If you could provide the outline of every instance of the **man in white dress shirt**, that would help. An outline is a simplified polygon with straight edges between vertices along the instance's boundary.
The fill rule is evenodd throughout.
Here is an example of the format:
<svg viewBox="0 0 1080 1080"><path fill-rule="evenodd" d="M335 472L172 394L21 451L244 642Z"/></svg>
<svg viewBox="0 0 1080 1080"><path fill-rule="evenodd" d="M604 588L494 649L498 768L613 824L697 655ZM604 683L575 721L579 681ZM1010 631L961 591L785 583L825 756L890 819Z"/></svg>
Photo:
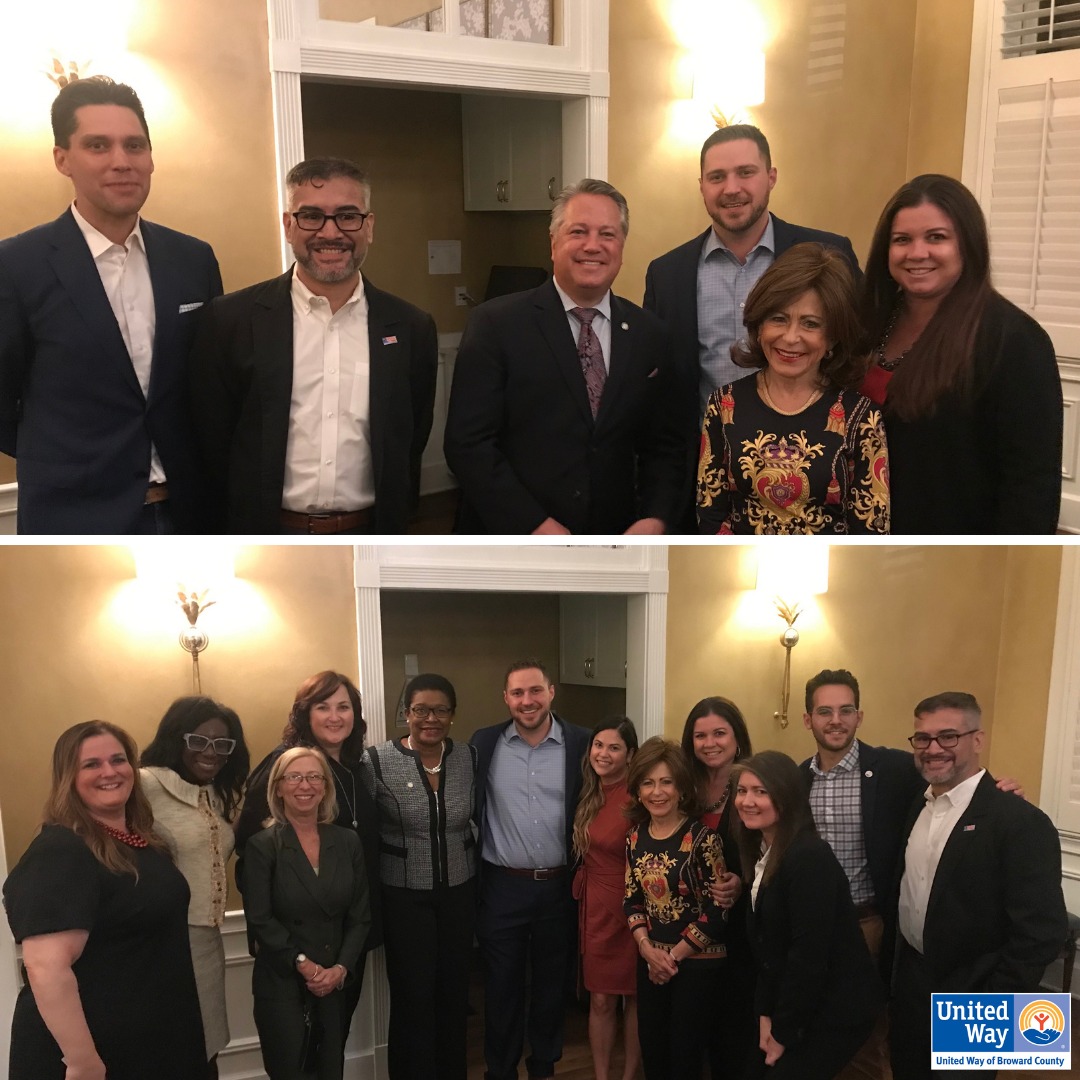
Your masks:
<svg viewBox="0 0 1080 1080"><path fill-rule="evenodd" d="M359 271L375 234L369 179L356 165L343 159L317 158L301 162L287 175L288 207L282 222L297 263L283 275L224 297L209 307L193 350L191 387L196 429L212 485L214 527L230 533L403 534L418 496L421 458L432 424L438 357L436 327L430 315L374 286Z"/></svg>
<svg viewBox="0 0 1080 1080"><path fill-rule="evenodd" d="M928 784L923 804L909 821L899 901L899 935L890 1020L891 1061L895 1080L930 1079L930 993L1036 993L1045 969L1060 953L1066 938L1066 916L1061 884L1060 842L1054 824L1036 806L999 790L978 759L985 740L978 702L968 693L948 692L925 699L915 708L915 734L910 738L917 767ZM937 1071L935 1077L954 1075Z"/></svg>

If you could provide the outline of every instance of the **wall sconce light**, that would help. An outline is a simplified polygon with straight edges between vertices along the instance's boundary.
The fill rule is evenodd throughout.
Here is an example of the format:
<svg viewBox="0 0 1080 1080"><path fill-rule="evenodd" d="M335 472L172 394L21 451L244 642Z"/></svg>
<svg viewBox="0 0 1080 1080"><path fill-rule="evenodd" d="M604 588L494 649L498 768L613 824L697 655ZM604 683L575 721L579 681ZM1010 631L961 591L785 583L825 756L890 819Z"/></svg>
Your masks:
<svg viewBox="0 0 1080 1080"><path fill-rule="evenodd" d="M790 696L791 651L799 641L799 632L793 625L803 610L802 606L807 597L827 593L829 545L808 540L800 542L799 550L795 550L789 540L778 545L761 543L758 548L758 571L755 592L771 600L787 627L778 640L786 652L781 692L781 708L773 714L783 728L787 728Z"/></svg>
<svg viewBox="0 0 1080 1080"><path fill-rule="evenodd" d="M202 612L216 601L206 599L209 590L186 592L181 585L178 592L177 603L188 619L189 625L179 633L179 643L192 657L193 694L201 694L201 678L199 666L199 654L209 646L209 637L204 630L197 626L197 619Z"/></svg>
<svg viewBox="0 0 1080 1080"><path fill-rule="evenodd" d="M45 73L58 89L62 89L70 83L86 77L91 64L89 60L81 62L70 60L65 61L54 51L49 67Z"/></svg>
<svg viewBox="0 0 1080 1080"><path fill-rule="evenodd" d="M734 47L720 64L714 55L698 55L695 59L695 68L693 82L693 98L696 105L711 116L718 129L736 123L744 123L750 120L746 110L762 104L765 99L765 55L761 45L749 43Z"/></svg>

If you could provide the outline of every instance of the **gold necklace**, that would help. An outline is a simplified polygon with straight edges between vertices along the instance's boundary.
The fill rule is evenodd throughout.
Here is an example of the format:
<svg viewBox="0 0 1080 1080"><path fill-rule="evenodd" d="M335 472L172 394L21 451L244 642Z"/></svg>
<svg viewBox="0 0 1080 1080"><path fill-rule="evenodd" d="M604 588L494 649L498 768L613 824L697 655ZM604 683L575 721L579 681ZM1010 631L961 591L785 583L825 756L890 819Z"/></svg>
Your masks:
<svg viewBox="0 0 1080 1080"><path fill-rule="evenodd" d="M663 841L669 839L679 831L687 820L686 816L681 816L676 826L663 836L657 836L653 829L653 823L651 818L648 827L649 834L654 840Z"/></svg>
<svg viewBox="0 0 1080 1080"><path fill-rule="evenodd" d="M781 415L790 416L798 415L821 397L823 391L819 388L815 388L807 399L799 408L790 411L777 406L769 393L766 376L763 372L760 377L760 383L763 399L770 408Z"/></svg>

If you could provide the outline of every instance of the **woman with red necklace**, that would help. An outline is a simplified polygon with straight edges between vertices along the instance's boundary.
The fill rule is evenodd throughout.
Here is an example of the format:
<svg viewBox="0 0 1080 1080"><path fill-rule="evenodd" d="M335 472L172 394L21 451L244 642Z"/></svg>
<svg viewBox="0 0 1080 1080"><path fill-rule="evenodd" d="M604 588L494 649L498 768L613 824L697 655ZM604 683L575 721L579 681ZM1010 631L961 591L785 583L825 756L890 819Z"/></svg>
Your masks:
<svg viewBox="0 0 1080 1080"><path fill-rule="evenodd" d="M582 982L590 994L589 1035L596 1080L608 1080L611 1057L617 1034L617 1007L620 996L624 1003L624 1080L634 1080L640 1063L636 1002L636 948L623 912L628 795L626 786L629 766L639 742L632 720L622 715L600 723L594 730L589 751L582 763L583 781L573 829L574 856L579 862L573 885L575 899L579 900L579 947L582 957Z"/></svg>
<svg viewBox="0 0 1080 1080"><path fill-rule="evenodd" d="M188 940L188 885L153 829L153 814L140 786L135 742L122 729L100 720L74 725L60 736L53 751L51 787L41 831L8 877L3 890L8 919L16 941L21 942L27 979L16 1003L12 1027L9 1080L185 1080L206 1075L206 1060L202 1024Z"/></svg>

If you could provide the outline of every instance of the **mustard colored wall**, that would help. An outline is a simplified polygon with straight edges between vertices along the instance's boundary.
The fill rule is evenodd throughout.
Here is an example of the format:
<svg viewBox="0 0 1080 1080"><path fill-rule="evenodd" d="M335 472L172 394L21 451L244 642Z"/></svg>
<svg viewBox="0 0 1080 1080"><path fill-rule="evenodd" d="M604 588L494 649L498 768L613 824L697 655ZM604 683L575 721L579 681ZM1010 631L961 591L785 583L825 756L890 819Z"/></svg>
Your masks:
<svg viewBox="0 0 1080 1080"><path fill-rule="evenodd" d="M929 172L938 172L961 178L974 0L918 0L911 82L911 106L908 133L907 163L909 177Z"/></svg>
<svg viewBox="0 0 1080 1080"><path fill-rule="evenodd" d="M736 701L746 717L755 749L778 748L800 761L814 750L813 740L802 724L804 682L823 668L848 668L859 678L864 716L862 734L867 742L902 747L911 730L913 706L922 698L948 689L972 692L982 705L990 745L983 764L1021 780L1032 800L1038 799L1061 553L1057 546L1013 548L986 546L833 546L830 550L829 592L813 600L796 624L803 634L793 651L789 727L783 730L772 716L779 707L784 651L777 640L784 624L775 613L755 620L748 611L755 578L756 554L747 546L675 547L669 551L670 586L667 643L665 731L677 739L690 708L702 697L719 694Z"/></svg>
<svg viewBox="0 0 1080 1080"><path fill-rule="evenodd" d="M0 547L0 684L5 687L3 755L7 778L0 795L8 863L12 866L36 831L48 785L48 766L56 736L73 723L91 719L109 719L130 731L141 746L147 744L171 700L192 692L190 658L176 641L185 620L166 591L153 607L135 606L134 560L127 546L9 546ZM201 659L202 691L235 709L242 719L254 764L278 742L298 685L311 674L329 667L357 677L357 647L351 547L244 547L236 558L237 587L199 618L212 641Z"/></svg>
<svg viewBox="0 0 1080 1080"><path fill-rule="evenodd" d="M372 181L372 205L375 212L375 238L363 270L373 282L432 313L441 332L462 331L468 309L454 305L454 286L465 285L470 296L482 301L492 264L528 265L551 268L546 213L464 211L463 186L461 99L459 94L309 82L303 89L305 145L307 153L350 157L368 172ZM462 273L454 276L428 274L428 240L460 240L462 247Z"/></svg>

